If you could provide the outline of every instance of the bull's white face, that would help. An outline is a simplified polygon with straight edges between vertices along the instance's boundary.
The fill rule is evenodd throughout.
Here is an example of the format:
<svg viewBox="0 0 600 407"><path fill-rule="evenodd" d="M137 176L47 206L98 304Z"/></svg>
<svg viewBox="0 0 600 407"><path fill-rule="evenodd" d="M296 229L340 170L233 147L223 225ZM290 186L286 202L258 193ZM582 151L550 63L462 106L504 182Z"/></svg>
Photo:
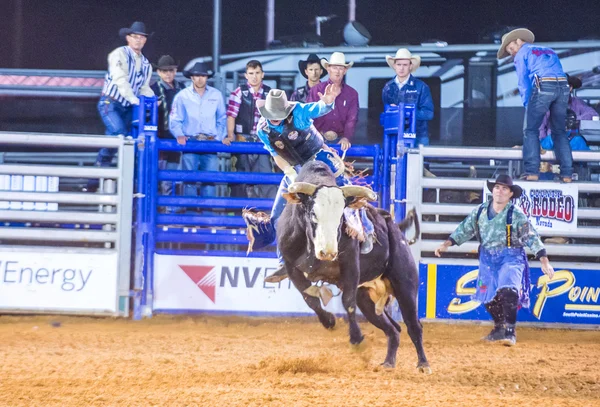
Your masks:
<svg viewBox="0 0 600 407"><path fill-rule="evenodd" d="M345 205L345 198L342 190L336 187L323 187L318 189L314 197L314 204L311 216L311 220L315 225L314 245L316 258L320 260L332 261L336 259L338 254L338 234Z"/></svg>

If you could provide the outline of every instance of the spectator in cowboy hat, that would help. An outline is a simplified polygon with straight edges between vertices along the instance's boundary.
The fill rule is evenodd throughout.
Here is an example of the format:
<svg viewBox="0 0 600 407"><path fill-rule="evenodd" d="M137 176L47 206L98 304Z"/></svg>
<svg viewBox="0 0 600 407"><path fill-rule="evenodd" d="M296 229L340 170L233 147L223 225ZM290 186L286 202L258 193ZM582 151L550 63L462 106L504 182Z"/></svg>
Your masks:
<svg viewBox="0 0 600 407"><path fill-rule="evenodd" d="M522 188L514 183L509 175L499 175L494 182L488 180L487 187L492 193L492 200L479 205L459 225L449 238L436 249L435 253L438 257L452 245L460 245L475 237L479 240L479 271L473 299L484 304L494 321L494 328L483 340L490 342L498 342L510 346L516 345L516 331L517 311L519 307L529 308L529 293L531 286L527 256L523 246L528 246L541 263L542 272L551 280L555 272L549 261L543 244L537 232L523 211L510 201L521 196Z"/></svg>
<svg viewBox="0 0 600 407"><path fill-rule="evenodd" d="M119 30L119 36L126 41L127 45L115 49L108 56L108 71L105 78L101 97L98 104L98 110L106 129L105 134L110 136L125 135L129 133L133 105L139 105L139 96L155 96L149 85L152 74L152 67L147 58L142 54L142 50L149 36L144 23L137 21L130 26ZM96 166L110 166L113 158L116 154L116 149L102 148L99 153L96 162ZM84 190L95 191L99 184L97 179L91 179Z"/></svg>
<svg viewBox="0 0 600 407"><path fill-rule="evenodd" d="M347 150L351 145L350 141L353 137L358 119L359 105L358 94L356 90L345 83L344 78L347 72L352 66L354 62L346 62L345 55L340 52L333 52L329 60L323 59L321 61L322 66L326 69L329 75L329 80L318 84L312 87L306 102L315 102L319 101L319 93L323 93L329 84L334 84L342 89L340 93L336 98L334 110L328 115L315 119L314 124L317 129L322 133L325 140L331 143L337 143L341 145L342 150Z"/></svg>
<svg viewBox="0 0 600 407"><path fill-rule="evenodd" d="M412 55L409 50L405 48L401 48L396 52L395 56L386 55L386 60L388 64L395 72L396 76L385 85L382 92L382 96L384 105L397 105L401 103L414 104L416 112L416 145L420 144L425 145L429 145L428 121L432 120L434 115L434 108L432 99L430 89L422 80L416 78L411 74L419 68L421 61L421 57L417 55Z"/></svg>
<svg viewBox="0 0 600 407"><path fill-rule="evenodd" d="M151 88L157 97L159 114L158 125L158 137L164 139L172 139L172 135L169 130L169 116L175 95L181 90L185 88L185 83L175 80L178 65L170 55L163 55L159 59L157 64L152 64L159 77L158 81L151 85ZM180 153L175 151L160 151L158 165L160 170L176 170L180 168ZM160 193L163 195L171 195L174 183L171 181L160 181ZM163 212L172 212L176 208L159 209Z"/></svg>
<svg viewBox="0 0 600 407"><path fill-rule="evenodd" d="M300 60L298 63L300 74L308 80L305 85L296 89L290 97L290 101L295 101L305 103L307 99L310 89L314 86L320 83L322 78L327 75L327 71L323 69L320 58L315 54L310 54L306 60Z"/></svg>
<svg viewBox="0 0 600 407"><path fill-rule="evenodd" d="M568 106L569 88L566 75L556 53L550 48L534 45L535 36L529 29L521 28L510 31L502 37L502 42L496 56L501 60L509 55L513 57L518 80L518 87L525 110L523 149L524 172L520 178L524 180L535 181L539 180L540 156L539 130L547 112L550 112L550 126L554 141L556 157L560 165L560 179L564 182L572 182L573 166L572 154L565 127Z"/></svg>
<svg viewBox="0 0 600 407"><path fill-rule="evenodd" d="M207 85L207 80L215 74L207 63L197 62L190 69L183 72L184 77L191 79L192 83L186 88L177 94L174 99L170 115L170 131L181 145L203 141L225 142L226 134L226 111L223 97L220 91L213 87ZM192 153L184 152L182 156L182 170L187 171L218 171L218 156L214 153ZM216 186L204 183L200 188L201 196L216 196ZM184 187L184 196L198 196L198 191L196 183L186 183Z"/></svg>

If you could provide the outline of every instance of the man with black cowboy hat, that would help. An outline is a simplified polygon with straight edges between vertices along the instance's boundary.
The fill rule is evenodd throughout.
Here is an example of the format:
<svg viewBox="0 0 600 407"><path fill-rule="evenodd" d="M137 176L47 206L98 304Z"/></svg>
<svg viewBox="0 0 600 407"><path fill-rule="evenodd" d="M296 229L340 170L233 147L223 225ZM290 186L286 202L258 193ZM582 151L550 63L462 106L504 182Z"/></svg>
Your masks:
<svg viewBox="0 0 600 407"><path fill-rule="evenodd" d="M98 104L98 110L106 128L105 135L128 135L131 120L132 106L139 104L139 96L155 96L149 85L152 74L152 68L150 63L142 53L143 48L148 36L144 23L135 21L129 28L122 28L119 32L120 37L127 42L127 46L122 46L112 51L108 56L108 71L105 78L101 97ZM96 162L96 166L109 166L117 151L116 149L102 148L99 153ZM88 182L87 190L95 190L98 186L98 180L94 179Z"/></svg>
<svg viewBox="0 0 600 407"><path fill-rule="evenodd" d="M186 88L177 94L174 99L171 111L169 124L171 132L179 144L184 145L188 142L205 141L215 141L224 142L227 134L226 123L226 111L223 96L217 89L207 85L207 80L215 74L206 63L197 62L188 70L183 71L184 76L191 79L192 83ZM182 153L182 169L189 171L218 171L218 156L214 153ZM184 196L198 196L198 191L195 183L184 184ZM213 185L201 185L201 196L216 196L216 187Z"/></svg>
<svg viewBox="0 0 600 407"><path fill-rule="evenodd" d="M529 308L530 281L528 261L524 247L528 246L540 261L543 273L551 280L555 271L549 261L544 247L537 232L522 210L512 203L510 199L518 199L523 191L508 175L499 175L495 182L487 181L487 187L492 193L492 200L478 206L435 251L436 256L441 257L441 253L453 245L460 245L474 237L479 240L479 272L476 284L476 292L473 299L484 304L494 321L494 329L483 339L490 342L499 342L511 347L516 344L515 325L519 306Z"/></svg>
<svg viewBox="0 0 600 407"><path fill-rule="evenodd" d="M300 74L308 80L305 85L296 89L290 97L290 101L295 101L305 103L307 99L310 89L321 82L321 79L327 75L327 73L323 68L319 57L315 54L310 54L306 60L300 60L298 63Z"/></svg>
<svg viewBox="0 0 600 407"><path fill-rule="evenodd" d="M497 58L502 59L510 55L514 58L514 64L518 79L518 86L525 110L523 149L524 172L521 176L522 180L535 181L539 180L540 154L539 129L547 112L550 111L550 122L555 148L555 155L560 165L560 177L562 182L572 182L573 164L572 154L565 128L569 94L569 87L566 75L556 53L550 48L533 45L535 36L529 29L520 28L503 35L501 45L497 53Z"/></svg>
<svg viewBox="0 0 600 407"><path fill-rule="evenodd" d="M299 168L307 162L313 160L321 161L328 165L336 177L338 185L344 185L350 182L344 177L345 166L343 162L332 149L325 144L321 135L313 125L313 120L331 112L334 102L340 93L340 88L330 83L319 95L319 102L307 103L288 102L285 92L278 89L272 89L265 100L257 100L257 106L262 117L258 125L258 136L274 159L275 163L285 174L280 184L269 218L262 214L257 214L252 211L244 211L243 216L248 225L249 251L263 247L273 242L277 220L283 211L286 201L283 196L290 184L294 182ZM363 208L360 213L364 231L361 251L366 254L372 250L374 227ZM287 278L287 273L280 257L280 265L277 271L265 279L266 282L277 282Z"/></svg>
<svg viewBox="0 0 600 407"><path fill-rule="evenodd" d="M395 56L386 55L387 64L395 71L396 75L393 79L387 82L382 91L382 96L384 105L397 105L401 103L414 104L416 117L416 145L429 145L428 122L433 119L434 113L434 108L430 90L428 86L421 80L412 75L420 66L421 62L421 57L417 55L412 55L409 50L405 48L401 48L396 52Z"/></svg>
<svg viewBox="0 0 600 407"><path fill-rule="evenodd" d="M185 83L175 80L178 65L170 55L163 55L159 59L157 64L153 64L153 68L155 69L160 79L150 86L158 99L159 118L158 123L158 138L171 139L172 136L169 130L169 116L175 95L181 90L185 88ZM163 170L166 169L179 169L180 161L180 152L161 151L159 157L159 168ZM160 190L162 195L170 195L172 191L173 181L160 181Z"/></svg>

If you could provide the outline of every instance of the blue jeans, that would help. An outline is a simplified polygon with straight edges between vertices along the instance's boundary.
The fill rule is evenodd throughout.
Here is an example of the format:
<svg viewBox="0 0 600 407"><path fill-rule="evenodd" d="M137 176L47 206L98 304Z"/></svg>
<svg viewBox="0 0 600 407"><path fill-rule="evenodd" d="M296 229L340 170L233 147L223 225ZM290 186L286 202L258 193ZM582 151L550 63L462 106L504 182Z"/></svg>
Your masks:
<svg viewBox="0 0 600 407"><path fill-rule="evenodd" d="M539 130L546 112L550 111L550 126L555 155L560 165L560 175L564 177L571 177L573 172L573 163L572 154L565 126L569 94L569 87L566 81L557 82L545 81L540 83L540 90L535 85L525 111L523 151L524 171L527 175L539 175L540 160L540 153Z"/></svg>
<svg viewBox="0 0 600 407"><path fill-rule="evenodd" d="M519 293L519 303L524 308L529 308L529 297L530 283L529 268L526 254L523 248L508 247L493 249L486 249L480 246L479 260L480 262L478 276L476 283L476 292L471 299L487 304L492 301L496 295L498 290L502 288L511 288Z"/></svg>
<svg viewBox="0 0 600 407"><path fill-rule="evenodd" d="M185 171L218 171L218 158L216 154L183 153L182 156L182 169ZM200 189L200 196L216 196L216 188L214 184L209 184L203 183ZM196 183L186 183L184 186L184 196L198 196L198 188Z"/></svg>
<svg viewBox="0 0 600 407"><path fill-rule="evenodd" d="M102 96L99 101L97 107L101 118L106 128L105 130L105 134L110 136L127 135L129 134L129 128L132 117L132 105L125 107L120 103L106 96ZM117 152L117 149L102 148L97 157L97 164L101 166L109 166Z"/></svg>

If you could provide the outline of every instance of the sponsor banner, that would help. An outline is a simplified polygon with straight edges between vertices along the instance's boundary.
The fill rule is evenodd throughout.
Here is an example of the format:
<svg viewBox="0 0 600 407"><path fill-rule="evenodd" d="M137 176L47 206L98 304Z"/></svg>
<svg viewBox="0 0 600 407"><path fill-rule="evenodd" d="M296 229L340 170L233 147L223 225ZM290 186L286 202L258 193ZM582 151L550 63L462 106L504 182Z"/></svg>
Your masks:
<svg viewBox="0 0 600 407"><path fill-rule="evenodd" d="M560 232L561 231L572 231L577 229L578 190L577 185L542 182L519 182L514 182L523 189L523 193L521 197L512 202L520 207L529 218L534 227L539 231L543 230ZM492 196L485 183L483 187L483 193L487 200L491 200Z"/></svg>
<svg viewBox="0 0 600 407"><path fill-rule="evenodd" d="M600 270L576 269L556 269L552 280L543 274L540 268L531 268L531 281L532 289L530 293L531 304L529 309L520 309L518 313L518 321L552 323L591 324L600 325ZM478 266L420 264L419 314L421 318L434 319L492 320L482 303L470 299L475 292L476 282L478 274Z"/></svg>
<svg viewBox="0 0 600 407"><path fill-rule="evenodd" d="M117 268L118 260L117 253L97 254L46 252L16 252L0 250L0 309L29 311L33 312L40 311L89 311L93 313L108 312L117 313Z"/></svg>
<svg viewBox="0 0 600 407"><path fill-rule="evenodd" d="M278 265L278 259L221 257L155 255L154 290L153 309L158 310L173 310L223 311L237 313L278 314L299 314L314 315L313 311L307 306L301 295L288 278L279 283L265 283L264 278L274 272ZM338 290L335 286L329 286L335 296L324 309L337 314L345 313Z"/></svg>

